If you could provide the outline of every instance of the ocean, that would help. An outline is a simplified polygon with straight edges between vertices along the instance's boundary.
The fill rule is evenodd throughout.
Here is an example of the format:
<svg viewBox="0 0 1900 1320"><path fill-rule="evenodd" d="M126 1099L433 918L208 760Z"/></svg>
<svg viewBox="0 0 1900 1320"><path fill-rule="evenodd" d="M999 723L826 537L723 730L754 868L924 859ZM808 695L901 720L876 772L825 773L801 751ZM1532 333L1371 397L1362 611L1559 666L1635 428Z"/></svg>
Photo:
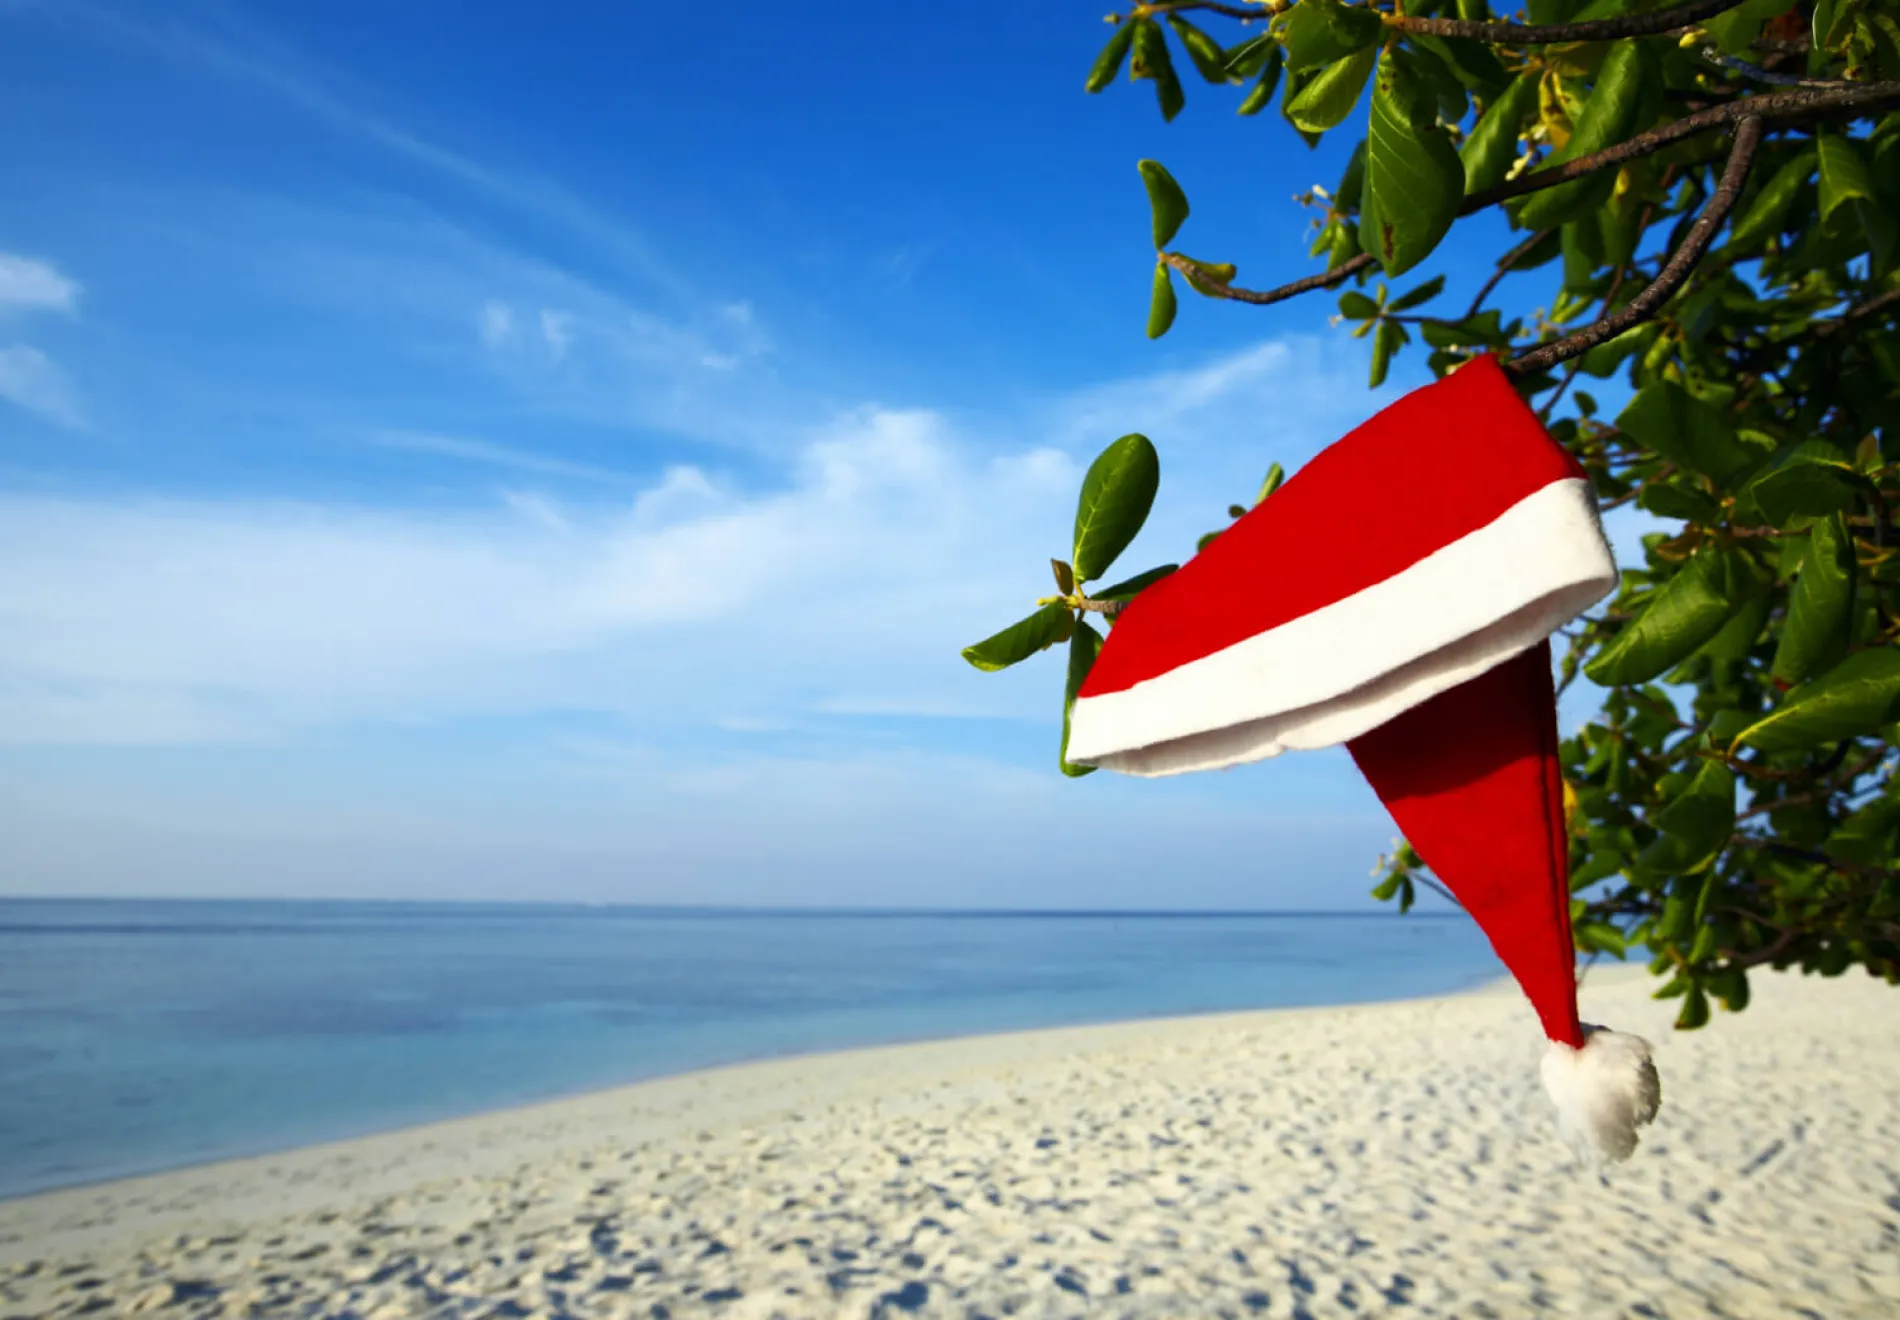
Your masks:
<svg viewBox="0 0 1900 1320"><path fill-rule="evenodd" d="M0 900L0 1197L364 1134L730 1062L958 1035L1216 1011L1413 997L1473 987L1503 974L1482 934L1463 916L766 912L512 904Z"/></svg>

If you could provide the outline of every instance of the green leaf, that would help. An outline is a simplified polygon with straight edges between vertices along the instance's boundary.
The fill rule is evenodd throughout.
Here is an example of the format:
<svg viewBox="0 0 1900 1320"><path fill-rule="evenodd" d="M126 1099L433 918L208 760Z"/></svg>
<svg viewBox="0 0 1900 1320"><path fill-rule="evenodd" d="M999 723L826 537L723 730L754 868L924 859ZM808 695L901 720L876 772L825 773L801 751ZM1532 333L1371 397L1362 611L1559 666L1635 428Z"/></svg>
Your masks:
<svg viewBox="0 0 1900 1320"><path fill-rule="evenodd" d="M1716 502L1704 492L1693 487L1667 482L1652 482L1644 486L1637 500L1638 506L1660 517L1680 519L1692 524L1711 524L1720 518L1720 509Z"/></svg>
<svg viewBox="0 0 1900 1320"><path fill-rule="evenodd" d="M1725 485L1756 462L1756 455L1738 439L1718 409L1697 399L1673 381L1657 380L1644 387L1617 418L1616 426L1645 447L1682 467L1707 475L1719 485Z"/></svg>
<svg viewBox="0 0 1900 1320"><path fill-rule="evenodd" d="M1349 290L1340 296L1338 303L1341 314L1352 320L1369 320L1379 315L1379 305L1370 297L1357 291Z"/></svg>
<svg viewBox="0 0 1900 1320"><path fill-rule="evenodd" d="M1118 75L1135 35L1135 23L1125 22L1118 26L1098 56L1088 75L1085 87L1088 93L1098 93L1106 88Z"/></svg>
<svg viewBox="0 0 1900 1320"><path fill-rule="evenodd" d="M1238 273L1236 265L1229 263L1206 263L1177 254L1190 268L1180 272L1195 291L1209 297L1220 297L1222 288L1232 284Z"/></svg>
<svg viewBox="0 0 1900 1320"><path fill-rule="evenodd" d="M1406 38L1416 46L1431 53L1466 89L1483 96L1492 97L1512 82L1512 77L1488 45L1483 42L1462 38L1412 33Z"/></svg>
<svg viewBox="0 0 1900 1320"><path fill-rule="evenodd" d="M1659 326L1652 322L1625 331L1612 339L1589 350L1582 357L1579 370L1598 379L1608 377L1631 355L1647 346L1659 334Z"/></svg>
<svg viewBox="0 0 1900 1320"><path fill-rule="evenodd" d="M1704 761L1687 789L1677 794L1652 820L1663 835L1636 859L1635 869L1651 876L1693 875L1711 864L1724 851L1735 829L1736 774L1720 761Z"/></svg>
<svg viewBox="0 0 1900 1320"><path fill-rule="evenodd" d="M1445 277L1441 275L1429 280L1396 299L1390 305L1390 311L1405 311L1420 305L1434 298L1444 289Z"/></svg>
<svg viewBox="0 0 1900 1320"><path fill-rule="evenodd" d="M1718 48L1726 55L1743 55L1757 38L1766 23L1793 6L1796 0L1745 0L1741 5L1704 20L1703 25L1716 40Z"/></svg>
<svg viewBox="0 0 1900 1320"><path fill-rule="evenodd" d="M1072 566L1065 562L1058 559L1052 559L1051 564L1057 586L1060 593L1065 596L1073 595L1075 589L1075 581Z"/></svg>
<svg viewBox="0 0 1900 1320"><path fill-rule="evenodd" d="M1794 203L1816 168L1818 155L1811 149L1802 151L1782 166L1756 194L1745 213L1732 225L1728 242L1724 250L1731 259L1742 259L1753 254L1783 230Z"/></svg>
<svg viewBox="0 0 1900 1320"><path fill-rule="evenodd" d="M1270 32L1263 32L1242 42L1226 52L1224 65L1227 78L1236 81L1242 81L1264 70L1281 50L1277 35Z"/></svg>
<svg viewBox="0 0 1900 1320"><path fill-rule="evenodd" d="M1176 14L1170 12L1165 19L1189 54L1198 71L1208 83L1223 84L1228 80L1226 54L1217 42L1192 23Z"/></svg>
<svg viewBox="0 0 1900 1320"><path fill-rule="evenodd" d="M1855 653L1788 696L1774 712L1743 731L1735 742L1768 753L1807 749L1870 733L1889 720L1896 700L1900 698L1900 649L1881 647Z"/></svg>
<svg viewBox="0 0 1900 1320"><path fill-rule="evenodd" d="M1298 72L1332 63L1377 43L1384 30L1384 25L1377 12L1369 8L1342 4L1339 0L1299 0L1287 15L1280 36L1286 51L1286 65L1289 71Z"/></svg>
<svg viewBox="0 0 1900 1320"><path fill-rule="evenodd" d="M1710 1016L1710 1010L1706 994L1700 986L1692 986L1684 1000L1682 1008L1674 1025L1677 1030L1696 1030L1706 1025Z"/></svg>
<svg viewBox="0 0 1900 1320"><path fill-rule="evenodd" d="M1789 600L1788 611L1771 670L1774 677L1790 685L1837 663L1848 645L1856 570L1852 537L1840 513L1815 522L1810 529L1810 545Z"/></svg>
<svg viewBox="0 0 1900 1320"><path fill-rule="evenodd" d="M1156 84L1158 102L1165 121L1171 121L1184 105L1184 95L1170 57L1162 30L1151 18L1135 19L1134 56L1130 75L1137 79L1152 79Z"/></svg>
<svg viewBox="0 0 1900 1320"><path fill-rule="evenodd" d="M1658 57L1650 42L1633 40L1616 42L1605 58L1569 141L1544 164L1554 165L1611 147L1627 136L1633 127L1649 81L1660 83L1663 76ZM1603 170L1530 194L1515 213L1516 224L1531 230L1552 228L1585 213L1607 200L1614 186L1615 171Z"/></svg>
<svg viewBox="0 0 1900 1320"><path fill-rule="evenodd" d="M1640 614L1629 622L1585 665L1585 674L1595 683L1607 687L1648 682L1669 670L1714 636L1726 622L1733 609L1754 594L1754 580L1735 552L1705 545L1649 597Z"/></svg>
<svg viewBox="0 0 1900 1320"><path fill-rule="evenodd" d="M1773 602L1770 590L1771 582L1765 575L1757 581L1758 591L1744 599L1714 636L1694 653L1695 657L1716 661L1731 662L1743 659L1752 651L1770 614Z"/></svg>
<svg viewBox="0 0 1900 1320"><path fill-rule="evenodd" d="M1260 72L1258 79L1238 108L1237 113L1244 116L1256 115L1269 104L1278 85L1283 65L1283 54L1276 43L1266 63Z"/></svg>
<svg viewBox="0 0 1900 1320"><path fill-rule="evenodd" d="M1395 276L1417 265L1438 245L1456 218L1464 187L1464 169L1444 130L1437 126L1418 79L1400 50L1387 50L1379 62L1369 117L1365 191L1359 222L1359 244L1378 258L1388 276Z"/></svg>
<svg viewBox="0 0 1900 1320"><path fill-rule="evenodd" d="M1178 570L1178 565L1167 564L1137 575L1107 588L1091 593L1093 599L1108 601L1125 601L1131 599L1144 589Z"/></svg>
<svg viewBox="0 0 1900 1320"><path fill-rule="evenodd" d="M1363 139L1355 146L1337 186L1333 200L1335 209L1343 212L1355 210L1359 207L1363 192L1365 160L1365 143Z"/></svg>
<svg viewBox="0 0 1900 1320"><path fill-rule="evenodd" d="M1469 96L1464 85L1447 62L1436 53L1436 47L1412 40L1405 48L1411 64L1428 92L1436 119L1448 124L1462 122L1469 108Z"/></svg>
<svg viewBox="0 0 1900 1320"><path fill-rule="evenodd" d="M1285 474L1281 464L1276 461L1270 465L1254 503L1256 507L1274 493L1283 483Z"/></svg>
<svg viewBox="0 0 1900 1320"><path fill-rule="evenodd" d="M1822 134L1816 138L1819 174L1819 208L1821 225L1834 230L1836 213L1853 201L1876 202L1877 198L1865 164L1854 144L1848 138L1835 134Z"/></svg>
<svg viewBox="0 0 1900 1320"><path fill-rule="evenodd" d="M1074 624L1073 612L1066 605L1055 603L1043 607L1035 613L992 636L963 650L961 654L966 661L980 670L994 671L1009 667L1050 646L1067 639Z"/></svg>
<svg viewBox="0 0 1900 1320"><path fill-rule="evenodd" d="M1189 204L1182 189L1168 170L1156 160L1141 160L1138 165L1150 205L1154 243L1157 250L1164 249L1172 240L1190 213Z"/></svg>
<svg viewBox="0 0 1900 1320"><path fill-rule="evenodd" d="M1855 812L1825 841L1824 852L1837 859L1865 866L1886 866L1892 857L1900 831L1900 800L1890 797L1880 797Z"/></svg>
<svg viewBox="0 0 1900 1320"><path fill-rule="evenodd" d="M1150 511L1159 481L1158 455L1148 438L1133 432L1110 445L1094 460L1084 478L1077 510L1072 561L1077 582L1097 581L1138 533Z"/></svg>
<svg viewBox="0 0 1900 1320"><path fill-rule="evenodd" d="M1344 59L1326 66L1304 86L1287 108L1287 117L1297 127L1308 132L1322 132L1336 126L1345 119L1359 99L1378 55L1377 47L1368 47Z"/></svg>
<svg viewBox="0 0 1900 1320"><path fill-rule="evenodd" d="M1420 326L1422 335L1428 344L1440 348L1479 347L1503 347L1509 343L1511 335L1501 323L1501 313L1495 309L1490 309L1464 321L1450 322L1431 320L1423 321Z"/></svg>
<svg viewBox="0 0 1900 1320"><path fill-rule="evenodd" d="M1177 310L1177 298L1171 282L1170 269L1166 264L1157 262L1151 293L1151 304L1147 326L1147 336L1151 339L1160 338L1172 326Z"/></svg>
<svg viewBox="0 0 1900 1320"><path fill-rule="evenodd" d="M1402 325L1389 319L1382 319L1378 323L1373 336L1373 348L1370 378L1370 388L1377 388L1383 384L1387 376L1391 358L1398 348L1408 341L1408 337Z"/></svg>
<svg viewBox="0 0 1900 1320"><path fill-rule="evenodd" d="M1079 777L1093 772L1096 767L1073 765L1066 759L1073 708L1079 692L1099 652L1103 638L1088 623L1082 622L1075 627L1071 640L1065 687L1062 734L1058 760L1062 773L1071 777Z"/></svg>
<svg viewBox="0 0 1900 1320"><path fill-rule="evenodd" d="M1758 512L1772 526L1781 527L1800 516L1824 516L1845 508L1851 501L1860 475L1835 447L1824 441L1808 440L1790 448L1746 484L1738 502Z"/></svg>

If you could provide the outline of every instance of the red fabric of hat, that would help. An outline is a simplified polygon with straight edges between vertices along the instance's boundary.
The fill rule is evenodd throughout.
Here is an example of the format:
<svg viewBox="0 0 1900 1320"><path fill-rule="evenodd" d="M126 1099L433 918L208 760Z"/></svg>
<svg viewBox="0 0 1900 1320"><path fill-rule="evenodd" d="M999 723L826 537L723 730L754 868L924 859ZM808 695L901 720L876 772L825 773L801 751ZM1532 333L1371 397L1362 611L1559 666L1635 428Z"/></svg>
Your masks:
<svg viewBox="0 0 1900 1320"><path fill-rule="evenodd" d="M1563 802L1548 635L1614 589L1619 579L1585 474L1537 420L1488 356L1397 402L1327 449L1179 571L1141 593L1118 617L1072 710L1067 759L1149 777L1222 767L1343 741L1417 852L1478 922L1536 1011L1549 1041L1542 1072L1564 1128L1610 1159L1626 1159L1659 1104L1659 1083L1645 1041L1578 1021Z"/></svg>

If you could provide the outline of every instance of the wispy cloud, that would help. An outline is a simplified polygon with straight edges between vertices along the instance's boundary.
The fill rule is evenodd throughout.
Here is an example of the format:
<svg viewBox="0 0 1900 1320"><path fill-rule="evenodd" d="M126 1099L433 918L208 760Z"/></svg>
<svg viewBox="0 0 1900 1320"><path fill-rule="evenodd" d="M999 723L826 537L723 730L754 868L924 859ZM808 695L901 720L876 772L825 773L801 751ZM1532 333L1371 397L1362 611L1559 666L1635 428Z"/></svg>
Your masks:
<svg viewBox="0 0 1900 1320"><path fill-rule="evenodd" d="M479 336L484 344L491 348L498 348L512 339L514 332L514 323L512 311L506 304L491 300L483 305L477 323Z"/></svg>
<svg viewBox="0 0 1900 1320"><path fill-rule="evenodd" d="M460 461L566 478L631 486L637 482L631 474L478 440L414 431L385 431L372 436L372 443L380 447L436 456Z"/></svg>
<svg viewBox="0 0 1900 1320"><path fill-rule="evenodd" d="M76 307L81 287L48 262L16 254L0 253L0 313L10 309L31 310L71 311Z"/></svg>
<svg viewBox="0 0 1900 1320"><path fill-rule="evenodd" d="M40 350L29 345L18 344L0 349L0 397L61 425L76 428L83 424L70 384L61 369Z"/></svg>
<svg viewBox="0 0 1900 1320"><path fill-rule="evenodd" d="M282 48L259 29L240 27L235 14L221 14L222 33L180 21L175 11L129 11L75 0L44 4L28 1L12 6L11 13L68 25L267 92L335 130L368 142L503 204L560 225L654 287L684 302L696 294L667 258L633 224L606 214L562 185L523 169L501 167L434 141L369 108L377 98L369 88L345 87L337 74L312 68L308 61Z"/></svg>
<svg viewBox="0 0 1900 1320"><path fill-rule="evenodd" d="M543 340L552 356L558 359L564 356L572 339L574 318L571 314L543 308L540 314L540 324Z"/></svg>

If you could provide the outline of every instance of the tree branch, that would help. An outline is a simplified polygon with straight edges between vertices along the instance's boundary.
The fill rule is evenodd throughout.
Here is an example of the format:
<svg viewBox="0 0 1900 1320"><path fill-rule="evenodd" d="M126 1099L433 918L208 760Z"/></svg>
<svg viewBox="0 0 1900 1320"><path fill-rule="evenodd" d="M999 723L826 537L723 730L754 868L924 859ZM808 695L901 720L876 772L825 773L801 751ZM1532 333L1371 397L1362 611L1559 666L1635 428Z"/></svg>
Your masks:
<svg viewBox="0 0 1900 1320"><path fill-rule="evenodd" d="M1539 244L1546 240L1553 231L1548 229L1537 231L1506 253L1498 262L1495 270L1478 292L1461 320L1469 320L1478 314L1484 302L1500 282L1515 266L1517 262L1527 255Z"/></svg>
<svg viewBox="0 0 1900 1320"><path fill-rule="evenodd" d="M1839 316L1816 321L1810 332L1817 337L1835 333L1854 322L1886 310L1900 303L1900 285L1873 298L1849 308Z"/></svg>
<svg viewBox="0 0 1900 1320"><path fill-rule="evenodd" d="M1860 84L1838 89L1799 89L1747 97L1709 108L1634 137L1613 147L1531 173L1465 199L1459 214L1471 214L1502 201L1546 188L1642 157L1701 132L1739 122L1745 118L1786 119L1833 110L1872 110L1900 104L1900 80Z"/></svg>
<svg viewBox="0 0 1900 1320"><path fill-rule="evenodd" d="M1362 253L1330 271L1300 279L1271 290L1260 291L1209 282L1191 260L1175 252L1161 253L1161 260L1185 276L1192 276L1197 290L1206 289L1213 297L1256 305L1271 305L1317 288L1328 288L1343 282L1354 274L1374 264L1377 259L1370 253Z"/></svg>
<svg viewBox="0 0 1900 1320"><path fill-rule="evenodd" d="M1467 21L1454 19L1384 16L1387 25L1400 31L1476 40L1499 45L1532 45L1595 41L1655 35L1691 26L1736 7L1742 0L1697 0L1677 8L1607 19L1556 25L1525 25L1512 22Z"/></svg>
<svg viewBox="0 0 1900 1320"><path fill-rule="evenodd" d="M1761 118L1748 117L1741 120L1721 180L1692 227L1654 281L1623 307L1577 332L1515 358L1505 368L1514 375L1529 375L1579 355L1653 316L1685 280L1707 250L1738 197L1764 130Z"/></svg>

